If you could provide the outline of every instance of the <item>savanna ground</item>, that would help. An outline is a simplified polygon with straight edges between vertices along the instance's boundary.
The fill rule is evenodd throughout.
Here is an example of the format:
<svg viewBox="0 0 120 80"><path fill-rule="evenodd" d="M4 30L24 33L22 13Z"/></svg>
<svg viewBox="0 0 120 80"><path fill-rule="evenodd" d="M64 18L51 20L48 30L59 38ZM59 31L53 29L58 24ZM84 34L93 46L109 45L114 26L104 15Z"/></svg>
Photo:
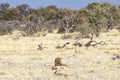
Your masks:
<svg viewBox="0 0 120 80"><path fill-rule="evenodd" d="M75 40L74 39L69 39L65 40L61 39L62 34L49 33L44 37L18 37L15 35L5 35L0 37L0 80L120 80L120 60L116 59L117 60L112 60L112 57L116 55L120 54L120 33L116 30L112 30L110 32L102 33L101 33L100 37L96 38L93 38L97 41L105 41L107 45L100 45L93 47L85 48L87 47L76 47L77 52L75 52L75 47L72 45ZM64 64L69 65L67 66L63 66L60 71L62 75L57 75L53 73L57 70L52 70L52 66L54 66L54 61L56 57L61 57ZM55 47L57 44L57 40L61 45L69 40L70 44L70 45L62 49L56 49ZM40 51L40 50L36 49L38 48L38 44L40 44L42 42L44 49ZM84 43L90 40L88 39L80 39L80 42ZM72 35L76 35L78 33L72 33Z"/></svg>

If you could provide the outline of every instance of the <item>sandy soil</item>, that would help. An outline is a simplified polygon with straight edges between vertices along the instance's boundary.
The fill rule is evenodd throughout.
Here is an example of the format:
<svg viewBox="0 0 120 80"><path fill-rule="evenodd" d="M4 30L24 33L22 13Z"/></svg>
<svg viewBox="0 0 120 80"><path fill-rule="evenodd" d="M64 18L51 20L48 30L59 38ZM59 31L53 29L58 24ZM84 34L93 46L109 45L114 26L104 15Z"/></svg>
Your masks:
<svg viewBox="0 0 120 80"><path fill-rule="evenodd" d="M94 38L95 40L100 41L105 41L107 45L99 45L95 47L91 47L87 48L83 46L84 47L76 47L76 51L75 52L75 47L72 45L75 40L74 39L62 40L59 38L63 35L59 34L55 34L55 33L48 34L44 37L17 37L13 35L5 35L0 37L0 80L120 80L120 59L112 60L113 55L114 56L120 54L120 34L117 30L113 30L111 31L106 33L102 33L99 38ZM57 74L55 74L56 70L51 70L52 66L54 66L54 59L57 57L61 57L64 64L69 65L67 66L58 67ZM69 41L71 44L66 47L62 49L56 49L55 46L57 45L57 41L61 44L65 43L65 42ZM37 50L38 46L37 45L41 43L42 42L44 49L40 51L41 50ZM88 39L82 39L80 40L83 44L84 43L90 40Z"/></svg>

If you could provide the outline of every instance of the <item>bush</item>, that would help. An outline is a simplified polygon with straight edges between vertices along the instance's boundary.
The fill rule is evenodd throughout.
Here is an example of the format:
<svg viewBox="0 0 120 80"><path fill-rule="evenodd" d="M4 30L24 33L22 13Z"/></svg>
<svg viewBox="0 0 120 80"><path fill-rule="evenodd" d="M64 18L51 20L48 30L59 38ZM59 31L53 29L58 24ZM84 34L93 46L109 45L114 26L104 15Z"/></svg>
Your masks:
<svg viewBox="0 0 120 80"><path fill-rule="evenodd" d="M2 9L0 9L0 33L1 35L10 33L15 30L26 32L27 36L31 36L38 32L45 30L48 32L53 32L53 30L58 29L58 33L69 33L75 31L79 31L83 36L84 37L88 37L90 32L92 32L97 36L99 36L99 33L103 31L107 31L109 27L110 23L112 25L111 29L116 27L112 27L120 23L120 7L118 7L114 6L109 3L97 3L93 2L95 3L89 3L87 7L80 10L63 9L60 9L53 5L52 6L44 7L37 9L32 9L29 5L25 4L19 5L15 8L11 8L8 4L4 4ZM62 37L65 39L70 38L69 34ZM118 31L120 28L118 27L117 27Z"/></svg>

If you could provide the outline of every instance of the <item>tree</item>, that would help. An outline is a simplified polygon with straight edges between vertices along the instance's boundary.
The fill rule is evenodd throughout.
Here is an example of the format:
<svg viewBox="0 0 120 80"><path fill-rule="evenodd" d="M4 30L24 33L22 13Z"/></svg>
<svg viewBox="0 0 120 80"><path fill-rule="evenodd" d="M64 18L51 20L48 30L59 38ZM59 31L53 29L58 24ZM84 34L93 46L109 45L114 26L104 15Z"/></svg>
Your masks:
<svg viewBox="0 0 120 80"><path fill-rule="evenodd" d="M20 11L18 9L14 8L8 8L7 11L8 12L10 16L8 16L12 19L10 20L14 20L19 19Z"/></svg>
<svg viewBox="0 0 120 80"><path fill-rule="evenodd" d="M46 7L44 9L44 7L37 9L37 12L40 19L44 19L43 18L48 21L48 20L52 20L55 19L53 20L57 19L57 12L58 14L57 10L58 12L57 7L53 6L50 6Z"/></svg>
<svg viewBox="0 0 120 80"><path fill-rule="evenodd" d="M15 7L20 11L21 17L22 18L28 18L28 17L30 14L31 7L29 5L25 4L22 4Z"/></svg>
<svg viewBox="0 0 120 80"><path fill-rule="evenodd" d="M0 10L1 8L0 13L0 20L3 20L1 19L5 20L9 20L10 16L9 12L6 10L10 7L9 3L2 3L0 6Z"/></svg>
<svg viewBox="0 0 120 80"><path fill-rule="evenodd" d="M104 17L105 13L107 14L109 13L106 13L104 8L102 7L100 3L92 3L88 5L87 8L89 11L88 21L90 25L91 29L92 27L92 32L94 32L94 33L98 38L99 36L99 34L101 30L103 27L100 26L105 23L105 17L104 19L105 15Z"/></svg>
<svg viewBox="0 0 120 80"><path fill-rule="evenodd" d="M1 11L2 10L5 10L10 7L10 4L8 3L2 3L0 6Z"/></svg>

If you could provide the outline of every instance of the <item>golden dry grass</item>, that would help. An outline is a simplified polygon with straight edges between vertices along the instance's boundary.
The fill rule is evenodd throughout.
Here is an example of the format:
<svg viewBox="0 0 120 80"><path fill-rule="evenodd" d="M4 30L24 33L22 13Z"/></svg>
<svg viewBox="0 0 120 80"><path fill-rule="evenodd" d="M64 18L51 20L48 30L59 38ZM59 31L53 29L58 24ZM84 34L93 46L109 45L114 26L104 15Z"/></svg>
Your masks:
<svg viewBox="0 0 120 80"><path fill-rule="evenodd" d="M19 36L16 40L16 36L10 35L5 35L0 37L0 79L5 79L11 80L15 79L24 80L32 79L32 78L40 80L116 80L120 80L120 60L111 60L114 55L120 54L120 32L116 31L117 30L113 30L111 31L106 33L102 33L99 38L95 38L95 40L100 41L104 41L108 44L106 45L100 45L100 46L85 48L87 47L77 47L77 53L75 53L75 47L71 46L75 39L61 40L61 34L56 34L54 33L48 34L44 37L23 37ZM63 63L69 65L66 67L67 66L60 67L60 73L63 75L57 75L53 73L56 71L51 69L54 64L54 59L57 57L61 57ZM69 41L71 44L65 48L61 49L56 49L55 46L57 45L57 41L61 44L67 42L65 41ZM38 46L36 46L42 42L43 43L43 47L47 47L42 50L37 50ZM81 39L80 41L84 43L88 41L90 39Z"/></svg>

